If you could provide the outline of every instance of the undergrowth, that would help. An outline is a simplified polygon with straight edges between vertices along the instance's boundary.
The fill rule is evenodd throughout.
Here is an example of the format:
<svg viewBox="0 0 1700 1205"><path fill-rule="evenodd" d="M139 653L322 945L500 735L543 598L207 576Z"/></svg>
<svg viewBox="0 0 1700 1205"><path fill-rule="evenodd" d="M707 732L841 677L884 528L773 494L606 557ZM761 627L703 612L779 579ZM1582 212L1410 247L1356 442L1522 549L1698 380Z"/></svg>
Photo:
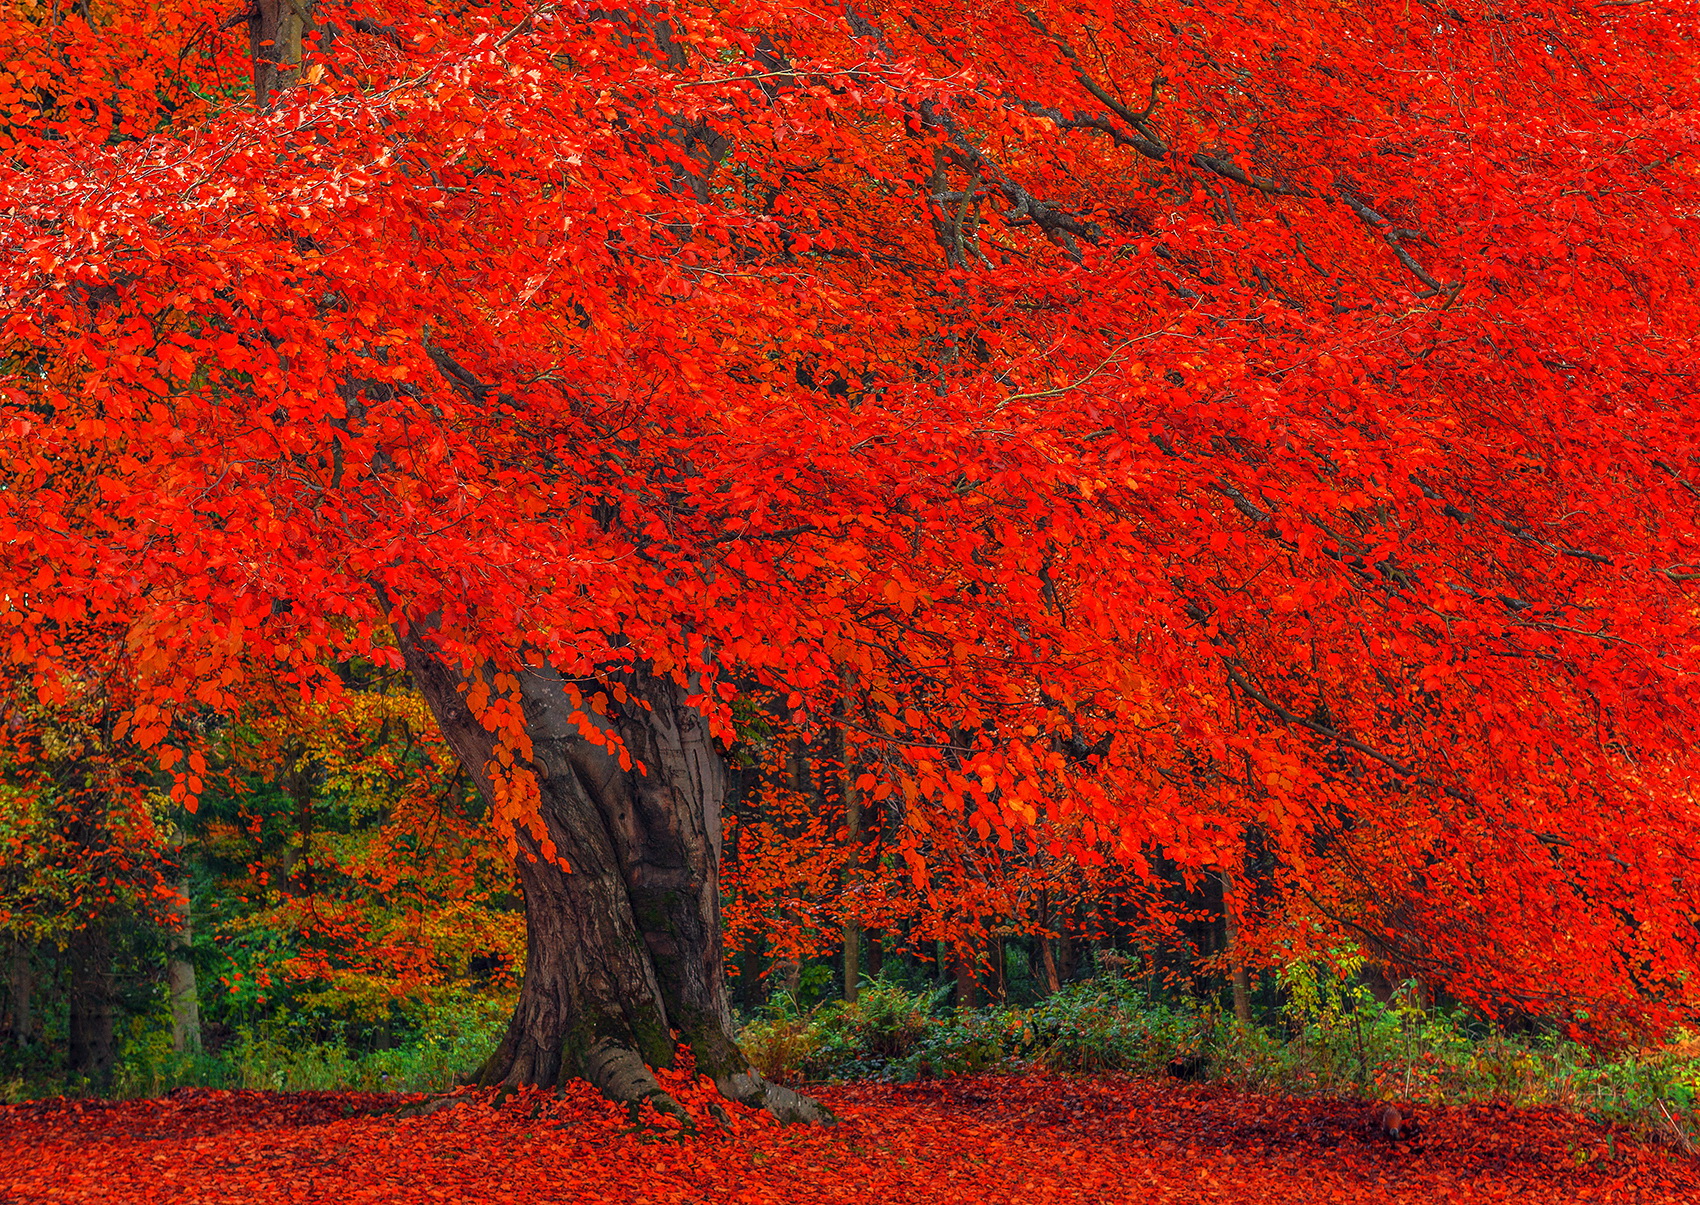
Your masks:
<svg viewBox="0 0 1700 1205"><path fill-rule="evenodd" d="M1500 1102L1523 1107L1548 1106L1631 1127L1688 1153L1700 1149L1700 1042L1692 1034L1661 1050L1607 1056L1554 1034L1517 1036L1486 1029L1462 1012L1425 1007L1409 986L1386 1000L1331 976L1307 979L1303 968L1283 974L1287 1003L1270 1025L1249 1025L1197 1001L1151 1001L1142 986L1112 975L1070 985L1033 1005L954 1010L948 1003L950 988L916 991L883 980L864 984L855 1002L828 1001L806 1009L781 993L740 1031L741 1046L764 1076L789 1084L855 1079L903 1082L1026 1065L1064 1073L1125 1072L1205 1078L1256 1093L1394 1100L1431 1105ZM358 1052L285 1013L235 1030L216 1052L174 1053L165 1013L133 1018L107 1096L159 1096L179 1086L282 1090L436 1091L452 1087L456 1074L478 1066L501 1038L511 1000L467 994L423 1007L410 1020L407 1040L393 1049ZM17 1063L0 1080L0 1102L91 1092L90 1084L52 1079Z"/></svg>
<svg viewBox="0 0 1700 1205"><path fill-rule="evenodd" d="M346 1042L322 1039L322 1024L282 1012L255 1024L238 1026L216 1051L178 1052L172 1048L168 1013L145 1014L131 1019L107 1096L118 1098L160 1096L179 1086L288 1091L438 1091L453 1087L456 1075L482 1063L503 1035L512 1000L467 994L415 1009L408 1041L390 1049L353 1053ZM60 1094L87 1095L92 1087L85 1082L28 1073L27 1068L0 1080L0 1104Z"/></svg>
<svg viewBox="0 0 1700 1205"><path fill-rule="evenodd" d="M1555 1034L1516 1036L1481 1029L1461 1012L1423 1007L1409 986L1383 1002L1362 987L1294 983L1277 1025L1249 1025L1204 1004L1148 1001L1143 988L1115 977L1067 986L1034 1006L952 1011L944 1006L948 988L931 994L877 982L864 986L855 1002L830 1001L804 1011L782 995L742 1030L742 1047L765 1076L787 1083L872 1078L900 1082L1022 1063L1074 1074L1115 1071L1203 1078L1260 1093L1392 1100L1433 1105L1499 1102L1521 1107L1549 1106L1628 1126L1692 1154L1700 1143L1700 1040L1681 1041L1663 1050L1605 1057Z"/></svg>

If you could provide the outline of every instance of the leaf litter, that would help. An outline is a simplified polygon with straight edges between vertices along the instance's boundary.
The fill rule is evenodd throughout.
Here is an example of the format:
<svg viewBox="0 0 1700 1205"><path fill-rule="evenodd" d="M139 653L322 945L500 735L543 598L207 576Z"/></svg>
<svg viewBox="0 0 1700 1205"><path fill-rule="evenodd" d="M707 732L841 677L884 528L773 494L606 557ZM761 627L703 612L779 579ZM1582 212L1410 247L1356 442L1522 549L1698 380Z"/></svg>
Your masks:
<svg viewBox="0 0 1700 1205"><path fill-rule="evenodd" d="M1700 1202L1700 1159L1638 1139L1622 1129L1554 1110L1483 1106L1419 1109L1421 1124L1411 1141L1390 1141L1367 1105L1332 1100L1288 1099L1119 1076L996 1075L903 1085L859 1084L820 1087L815 1095L840 1115L831 1128L784 1127L753 1111L720 1101L707 1082L664 1071L662 1081L698 1122L694 1133L669 1117L639 1122L580 1084L564 1091L461 1089L447 1097L181 1089L162 1099L117 1102L54 1100L0 1107L0 1202L245 1202L627 1202L636 1205L784 1202L1175 1202L1376 1202ZM723 1104L730 1121L716 1121L709 1105Z"/></svg>

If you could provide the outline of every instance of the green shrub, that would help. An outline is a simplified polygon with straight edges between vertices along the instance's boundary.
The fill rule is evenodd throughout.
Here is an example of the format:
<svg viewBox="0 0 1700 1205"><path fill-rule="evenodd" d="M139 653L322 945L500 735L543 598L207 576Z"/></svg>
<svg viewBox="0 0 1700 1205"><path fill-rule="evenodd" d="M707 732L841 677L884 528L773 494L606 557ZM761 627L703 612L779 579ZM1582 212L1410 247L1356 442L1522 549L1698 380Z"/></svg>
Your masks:
<svg viewBox="0 0 1700 1205"><path fill-rule="evenodd" d="M1202 1003L1149 1001L1139 987L1113 975L1067 987L1033 1006L950 1011L943 1006L950 988L912 993L890 983L871 984L853 1004L826 1002L806 1012L784 996L742 1031L743 1048L764 1075L787 1082L871 1077L898 1082L973 1072L1026 1060L1059 1072L1163 1074L1179 1061L1201 1066L1212 1079L1254 1091L1451 1104L1484 1101L1559 1107L1630 1125L1686 1150L1700 1144L1700 1042L1639 1058L1602 1059L1582 1046L1550 1035L1524 1038L1488 1031L1461 1012L1423 1007L1413 985L1405 985L1383 1002L1345 972L1292 968L1282 976L1289 993L1280 1029L1243 1024Z"/></svg>
<svg viewBox="0 0 1700 1205"><path fill-rule="evenodd" d="M180 1085L289 1091L313 1090L436 1091L453 1086L456 1075L480 1066L502 1037L511 1000L465 994L413 1005L404 1021L413 1038L394 1049L352 1053L344 1041L310 1041L305 1035L322 1026L318 1018L298 1018L281 1009L261 1023L238 1027L232 1040L215 1054L177 1052L172 1049L168 1016L163 1009L133 1018L116 1071L112 1094L119 1097L158 1096Z"/></svg>
<svg viewBox="0 0 1700 1205"><path fill-rule="evenodd" d="M1068 986L1044 1000L1027 1013L1030 1055L1054 1070L1081 1072L1120 1070L1154 1073L1163 1070L1173 1060L1203 1053L1207 1029L1197 1010L1147 1002L1134 986L1122 979L1106 978Z"/></svg>
<svg viewBox="0 0 1700 1205"><path fill-rule="evenodd" d="M819 1053L825 1044L819 1022L809 1017L779 1014L757 1018L743 1028L739 1036L740 1047L753 1066L766 1078L776 1083L795 1084L810 1078L808 1070L819 1064Z"/></svg>

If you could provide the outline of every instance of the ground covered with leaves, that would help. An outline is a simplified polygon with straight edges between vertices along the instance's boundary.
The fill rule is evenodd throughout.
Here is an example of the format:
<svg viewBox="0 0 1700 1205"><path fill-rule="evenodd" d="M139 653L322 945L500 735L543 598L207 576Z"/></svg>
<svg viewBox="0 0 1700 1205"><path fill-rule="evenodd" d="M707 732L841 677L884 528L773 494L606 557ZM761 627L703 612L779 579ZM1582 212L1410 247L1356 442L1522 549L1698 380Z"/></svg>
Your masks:
<svg viewBox="0 0 1700 1205"><path fill-rule="evenodd" d="M709 1117L710 1092L674 1075L666 1083L701 1122L698 1133L629 1124L625 1114L582 1087L558 1095L461 1090L456 1103L422 1116L401 1115L424 1098L354 1093L281 1093L181 1089L165 1099L118 1102L54 1100L0 1108L0 1201L79 1202L547 1201L661 1203L712 1202L1104 1201L1175 1202L1652 1202L1700 1200L1700 1160L1633 1140L1626 1132L1558 1112L1486 1107L1425 1110L1414 1140L1390 1141L1360 1103L1253 1096L1146 1079L1033 1075L975 1077L898 1086L863 1084L822 1088L817 1095L842 1116L832 1129L788 1128L736 1107L726 1127Z"/></svg>

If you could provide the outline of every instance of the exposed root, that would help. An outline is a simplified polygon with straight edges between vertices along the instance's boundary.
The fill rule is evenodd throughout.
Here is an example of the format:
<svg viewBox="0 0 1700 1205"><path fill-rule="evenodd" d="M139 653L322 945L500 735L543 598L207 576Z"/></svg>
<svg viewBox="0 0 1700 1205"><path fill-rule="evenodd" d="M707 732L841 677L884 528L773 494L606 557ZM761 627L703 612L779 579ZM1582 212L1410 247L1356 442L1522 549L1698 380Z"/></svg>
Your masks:
<svg viewBox="0 0 1700 1205"><path fill-rule="evenodd" d="M698 1071L711 1079L722 1096L743 1105L763 1109L783 1124L833 1125L837 1119L830 1111L808 1097L765 1080L751 1065L723 1025L699 1014L698 1023L687 1030L686 1039L693 1053Z"/></svg>
<svg viewBox="0 0 1700 1205"><path fill-rule="evenodd" d="M394 1111L394 1115L400 1118L413 1118L430 1116L447 1109L466 1103L468 1097L452 1094L442 1094L406 1105Z"/></svg>
<svg viewBox="0 0 1700 1205"><path fill-rule="evenodd" d="M836 1116L817 1102L792 1090L767 1081L752 1069L718 1077L713 1082L724 1097L745 1105L764 1109L783 1124L829 1125L836 1122Z"/></svg>
<svg viewBox="0 0 1700 1205"><path fill-rule="evenodd" d="M686 1110L661 1086L636 1050L612 1039L604 1038L592 1045L583 1057L584 1075L608 1100L628 1105L632 1125L638 1124L642 1107L646 1103L658 1112L675 1117L687 1128L694 1128L694 1121Z"/></svg>

